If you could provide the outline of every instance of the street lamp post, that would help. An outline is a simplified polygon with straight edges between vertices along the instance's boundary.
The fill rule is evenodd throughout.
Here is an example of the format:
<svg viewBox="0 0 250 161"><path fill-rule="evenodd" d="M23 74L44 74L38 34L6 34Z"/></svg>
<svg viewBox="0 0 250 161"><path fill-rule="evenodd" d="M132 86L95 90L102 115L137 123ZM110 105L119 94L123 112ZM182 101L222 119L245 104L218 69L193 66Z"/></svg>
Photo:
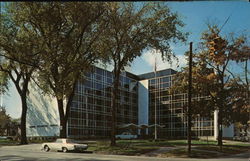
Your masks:
<svg viewBox="0 0 250 161"><path fill-rule="evenodd" d="M187 135L188 141L188 155L192 154L191 153L191 138L192 140L191 133L191 123L192 119L191 115L192 117L191 109L192 93L192 54L193 56L192 51L192 42L190 42L189 64L189 74L188 83L189 81L188 90L188 113L187 111L188 115L188 122L187 124L188 128L187 133L188 137Z"/></svg>
<svg viewBox="0 0 250 161"><path fill-rule="evenodd" d="M3 107L3 93L4 92L0 91L0 107ZM0 1L0 16L2 13L2 3ZM0 65L1 63L1 57L0 59Z"/></svg>

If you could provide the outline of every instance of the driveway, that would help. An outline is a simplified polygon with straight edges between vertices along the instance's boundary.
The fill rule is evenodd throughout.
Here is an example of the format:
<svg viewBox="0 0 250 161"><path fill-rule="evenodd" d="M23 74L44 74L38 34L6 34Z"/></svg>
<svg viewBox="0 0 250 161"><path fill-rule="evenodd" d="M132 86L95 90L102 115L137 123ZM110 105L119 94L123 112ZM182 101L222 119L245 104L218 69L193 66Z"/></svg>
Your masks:
<svg viewBox="0 0 250 161"><path fill-rule="evenodd" d="M225 161L248 161L249 157L250 157L249 154L244 154L236 155L232 157L215 159L189 159L177 158L160 158L154 157L136 156L132 156L110 155L93 154L85 153L73 153L51 152L45 152L40 150L41 146L41 144L28 144L30 145L8 146L4 146L0 147L0 161L73 161L126 161L198 161L202 160L209 161L218 161L216 160Z"/></svg>

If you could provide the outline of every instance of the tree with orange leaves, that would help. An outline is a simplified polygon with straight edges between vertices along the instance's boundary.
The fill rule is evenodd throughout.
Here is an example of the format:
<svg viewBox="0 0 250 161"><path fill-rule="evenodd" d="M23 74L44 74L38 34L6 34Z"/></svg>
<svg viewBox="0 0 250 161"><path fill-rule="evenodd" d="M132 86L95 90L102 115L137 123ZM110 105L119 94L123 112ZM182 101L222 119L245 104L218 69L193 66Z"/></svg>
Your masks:
<svg viewBox="0 0 250 161"><path fill-rule="evenodd" d="M222 125L228 125L235 121L234 111L237 110L242 109L247 106L249 103L245 94L247 92L241 92L244 87L244 83L239 82L239 78L230 70L230 63L236 61L249 61L249 52L245 43L244 39L241 37L234 37L231 39L224 37L220 34L220 29L216 26L212 26L208 25L208 30L203 33L201 39L200 47L194 55L192 76L193 74L193 95L198 95L209 96L209 99L204 98L199 100L194 100L192 104L192 114L199 114L202 116L210 116L214 110L218 110L218 121L219 129L218 140L218 144L222 149ZM186 92L188 88L188 67L184 67L181 72L176 75L174 85L170 91L177 91ZM248 85L245 91L249 92L249 87ZM248 54L245 52L248 51Z"/></svg>

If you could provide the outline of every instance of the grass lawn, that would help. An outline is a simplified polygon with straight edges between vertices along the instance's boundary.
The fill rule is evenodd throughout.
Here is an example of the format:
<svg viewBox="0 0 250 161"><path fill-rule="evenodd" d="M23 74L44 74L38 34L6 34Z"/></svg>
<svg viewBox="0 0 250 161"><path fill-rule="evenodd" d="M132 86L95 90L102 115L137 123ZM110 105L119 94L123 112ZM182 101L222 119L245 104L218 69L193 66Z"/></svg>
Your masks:
<svg viewBox="0 0 250 161"><path fill-rule="evenodd" d="M19 141L8 140L4 139L0 139L0 146L3 145L15 145L19 144ZM28 143L37 143L50 142L50 141L35 140L34 140L29 141L28 139Z"/></svg>
<svg viewBox="0 0 250 161"><path fill-rule="evenodd" d="M211 151L219 152L222 153L231 155L232 154L236 154L244 152L247 152L250 148L250 146L246 146L232 145L226 145L222 146L222 150L221 151L219 146L209 145L211 146L199 146L195 148L197 149Z"/></svg>
<svg viewBox="0 0 250 161"><path fill-rule="evenodd" d="M151 140L117 140L117 147L110 147L110 141L98 141L95 143L89 144L88 150L92 151L96 153L107 154L132 155L139 155L148 153L156 150L162 147L173 147L177 149L172 149L168 151L158 155L158 156L163 157L185 157L183 158L189 157L187 151L187 147L182 147L187 145L187 140L160 140L155 142ZM221 152L220 149L216 144L218 143L215 141L210 141L192 140L192 152L190 157L197 158L215 158L221 156L236 154L240 153L245 152L250 148L248 144L242 144L236 143L236 146L232 143L229 145L224 145Z"/></svg>
<svg viewBox="0 0 250 161"><path fill-rule="evenodd" d="M0 139L0 147L3 146L17 145L18 143L18 142L10 140Z"/></svg>
<svg viewBox="0 0 250 161"><path fill-rule="evenodd" d="M192 155L188 156L187 148L178 148L180 149L175 149L168 152L163 153L159 156L162 157L171 157L186 158L190 157L193 158L214 158L218 157L218 154L217 153L201 151L194 149L191 150L191 154Z"/></svg>
<svg viewBox="0 0 250 161"><path fill-rule="evenodd" d="M222 150L220 150L220 147L215 144L212 143L208 144L198 144L194 142L195 146L192 147L191 154L192 155L188 156L187 148L180 148L172 150L171 150L160 155L162 157L181 157L185 158L189 157L196 158L215 158L223 156L227 156L236 154L243 153L249 151L250 147L250 144L245 144L235 143L225 144L222 146Z"/></svg>
<svg viewBox="0 0 250 161"><path fill-rule="evenodd" d="M167 140L163 142L167 145L175 146L182 145L187 145L187 140ZM215 141L211 141L197 140L192 140L192 145L215 145L218 143Z"/></svg>
<svg viewBox="0 0 250 161"><path fill-rule="evenodd" d="M220 147L213 145L201 145L203 146L194 147L192 148L190 157L195 158L216 158L218 157L232 155L241 153L246 152L249 150L249 147L243 146L226 146L228 145L223 146L222 151L220 151ZM181 157L185 158L189 157L188 155L187 148L181 148L179 149L175 149L168 152L164 153L159 156L163 157Z"/></svg>
<svg viewBox="0 0 250 161"><path fill-rule="evenodd" d="M130 140L120 140L118 141L117 142L117 146L115 147L110 147L110 142L108 141L97 141L97 143L95 144L89 144L89 146L88 150L92 151L96 153L106 154L110 154L129 155L139 155L143 154L159 149L159 146L154 146L144 145L144 143L145 141L134 140L128 141Z"/></svg>
<svg viewBox="0 0 250 161"><path fill-rule="evenodd" d="M19 141L8 140L4 139L0 139L0 146L6 145L4 146L9 145L18 145L19 143ZM37 143L50 142L48 141L34 140L30 141L27 142L29 143Z"/></svg>
<svg viewBox="0 0 250 161"><path fill-rule="evenodd" d="M187 145L187 141L185 140L159 140L155 142L156 141L150 140L118 140L117 142L117 146L115 147L110 147L110 142L108 141L98 141L94 144L89 144L89 146L88 150L92 151L96 153L108 154L112 154L131 155L139 155L154 151L155 150L159 149L161 147L170 147L183 146ZM192 144L199 145L207 144L207 143L206 141L200 141L196 140L192 142L194 143ZM208 143L213 145L217 143L213 141L209 141Z"/></svg>

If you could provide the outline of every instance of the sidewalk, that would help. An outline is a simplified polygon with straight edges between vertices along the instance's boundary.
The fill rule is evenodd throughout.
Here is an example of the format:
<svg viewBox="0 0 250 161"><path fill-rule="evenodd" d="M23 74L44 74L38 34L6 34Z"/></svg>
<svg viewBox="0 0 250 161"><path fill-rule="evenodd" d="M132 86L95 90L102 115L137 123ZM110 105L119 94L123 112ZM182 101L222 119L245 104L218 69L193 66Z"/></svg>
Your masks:
<svg viewBox="0 0 250 161"><path fill-rule="evenodd" d="M168 152L172 150L179 149L186 147L187 146L178 146L174 147L161 147L157 150L150 152L142 155L140 156L145 156L156 157L162 154L163 153L164 153Z"/></svg>

